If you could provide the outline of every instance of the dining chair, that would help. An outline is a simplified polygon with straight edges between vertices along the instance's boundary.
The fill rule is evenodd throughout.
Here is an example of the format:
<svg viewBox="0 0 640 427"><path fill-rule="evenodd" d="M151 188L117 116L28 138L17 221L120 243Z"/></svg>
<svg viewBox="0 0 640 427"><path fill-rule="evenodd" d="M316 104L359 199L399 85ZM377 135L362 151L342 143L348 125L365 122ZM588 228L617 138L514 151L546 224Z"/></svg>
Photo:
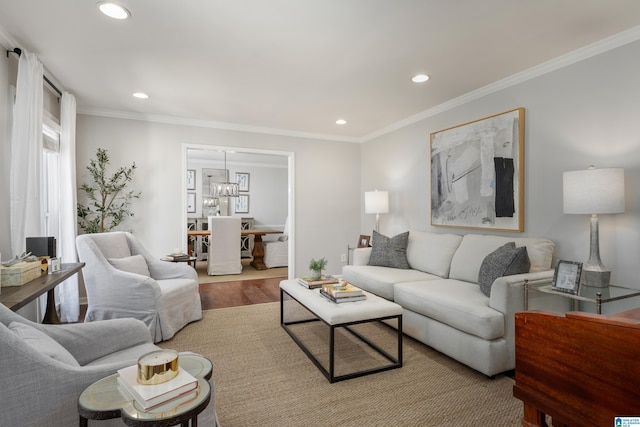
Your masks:
<svg viewBox="0 0 640 427"><path fill-rule="evenodd" d="M217 275L242 274L241 251L241 218L228 216L208 216L208 222L210 233L208 251L207 271L209 275Z"/></svg>

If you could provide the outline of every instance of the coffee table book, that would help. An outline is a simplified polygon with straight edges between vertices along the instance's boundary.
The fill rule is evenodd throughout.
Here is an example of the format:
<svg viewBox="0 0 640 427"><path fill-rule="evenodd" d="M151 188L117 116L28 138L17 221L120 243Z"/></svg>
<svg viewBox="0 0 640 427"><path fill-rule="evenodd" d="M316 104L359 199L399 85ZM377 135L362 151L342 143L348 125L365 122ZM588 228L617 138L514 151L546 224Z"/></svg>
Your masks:
<svg viewBox="0 0 640 427"><path fill-rule="evenodd" d="M328 284L322 286L322 291L331 296L335 298L342 298L347 297L360 296L364 294L361 289L349 283L345 282L342 282L338 284Z"/></svg>
<svg viewBox="0 0 640 427"><path fill-rule="evenodd" d="M118 385L126 391L145 410L151 409L197 390L198 382L189 372L178 366L178 374L172 379L163 383L154 385L144 385L137 382L137 364L117 370L119 375L117 379Z"/></svg>
<svg viewBox="0 0 640 427"><path fill-rule="evenodd" d="M323 289L320 289L319 293L324 297L330 301L338 304L341 303L361 301L366 299L366 297L363 293L363 295L352 296L340 297L337 298L323 291Z"/></svg>
<svg viewBox="0 0 640 427"><path fill-rule="evenodd" d="M311 276L304 276L297 279L298 283L310 289L314 289L319 288L323 285L328 284L334 284L339 282L339 279L329 276L323 276L318 280L312 280Z"/></svg>

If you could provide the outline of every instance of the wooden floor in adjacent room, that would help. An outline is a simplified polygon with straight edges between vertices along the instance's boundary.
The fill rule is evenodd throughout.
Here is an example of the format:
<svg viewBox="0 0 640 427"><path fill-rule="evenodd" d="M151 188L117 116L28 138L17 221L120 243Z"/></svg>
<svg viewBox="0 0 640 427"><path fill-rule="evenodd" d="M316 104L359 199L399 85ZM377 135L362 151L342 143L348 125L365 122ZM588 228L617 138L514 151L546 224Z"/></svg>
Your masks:
<svg viewBox="0 0 640 427"><path fill-rule="evenodd" d="M280 297L279 288L279 282L287 277L281 277L279 278L270 278L202 284L199 287L203 310L231 307L272 302L278 302Z"/></svg>

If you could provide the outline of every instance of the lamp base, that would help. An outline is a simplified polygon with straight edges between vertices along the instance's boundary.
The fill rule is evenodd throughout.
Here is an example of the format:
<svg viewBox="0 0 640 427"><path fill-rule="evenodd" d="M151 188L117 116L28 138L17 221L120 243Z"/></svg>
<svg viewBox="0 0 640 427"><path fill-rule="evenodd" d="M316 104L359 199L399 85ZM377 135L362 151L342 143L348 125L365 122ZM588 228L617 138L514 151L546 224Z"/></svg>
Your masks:
<svg viewBox="0 0 640 427"><path fill-rule="evenodd" d="M609 286L610 282L611 271L603 271L589 270L583 267L582 276L582 284L590 287L605 288Z"/></svg>

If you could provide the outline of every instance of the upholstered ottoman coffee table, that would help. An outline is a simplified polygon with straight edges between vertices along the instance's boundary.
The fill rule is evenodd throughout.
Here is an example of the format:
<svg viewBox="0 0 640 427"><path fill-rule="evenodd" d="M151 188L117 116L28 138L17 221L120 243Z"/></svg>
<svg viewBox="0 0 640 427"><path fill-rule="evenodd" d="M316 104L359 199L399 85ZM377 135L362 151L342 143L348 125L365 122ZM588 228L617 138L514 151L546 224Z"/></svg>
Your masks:
<svg viewBox="0 0 640 427"><path fill-rule="evenodd" d="M308 289L301 285L295 280L280 281L280 313L281 325L309 358L331 383L358 377L374 373L402 367L402 306L367 292L365 300L337 304L320 295L319 289ZM335 375L335 365L336 353L335 342L336 338L335 333L338 328L343 328L390 362L384 365L340 375ZM329 328L329 365L328 370L312 353L298 336L294 332L291 326L312 321L323 321ZM395 357L354 329L354 325L385 320L395 320L397 331L397 353ZM312 316L284 320L290 316L286 313L285 306L291 307L292 303L302 305Z"/></svg>

